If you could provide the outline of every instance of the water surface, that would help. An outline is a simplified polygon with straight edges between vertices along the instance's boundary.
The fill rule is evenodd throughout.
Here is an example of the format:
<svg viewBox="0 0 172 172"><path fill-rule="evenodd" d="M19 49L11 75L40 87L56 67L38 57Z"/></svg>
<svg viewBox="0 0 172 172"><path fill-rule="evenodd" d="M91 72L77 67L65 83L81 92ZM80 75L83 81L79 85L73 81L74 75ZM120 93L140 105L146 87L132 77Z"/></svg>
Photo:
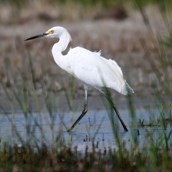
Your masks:
<svg viewBox="0 0 172 172"><path fill-rule="evenodd" d="M102 149L100 150L111 148L119 148L116 142L116 138L117 139L112 131L111 125L107 111L99 110L101 111L89 111L87 115L83 118L70 134L66 132L66 128L70 127L71 125L78 116L80 112L63 113L65 112L51 114L45 113L35 113L27 115L23 115L23 113L7 114L6 115L2 114L0 116L0 134L1 142L7 142L10 144L23 144L24 142L28 142L34 145L35 143L39 145L40 144L44 143L50 146L52 146L59 138L67 144L71 145L73 147L77 147L77 151L84 151L87 146L89 151L92 149L93 143L97 150ZM116 123L115 128L116 133L119 135L121 142L126 144L126 147L130 147L132 138L135 138L141 148L145 145L146 139L149 135L156 139L161 139L164 133L168 135L171 131L171 127L170 123L167 123L167 127L165 130L162 124L162 119L160 111L156 109L149 110L143 109L137 109L134 117L131 116L127 109L119 110L122 118L126 124L129 130L128 132L125 132L121 125L116 117L115 118ZM168 143L172 143L171 135ZM165 119L169 117L163 117Z"/></svg>

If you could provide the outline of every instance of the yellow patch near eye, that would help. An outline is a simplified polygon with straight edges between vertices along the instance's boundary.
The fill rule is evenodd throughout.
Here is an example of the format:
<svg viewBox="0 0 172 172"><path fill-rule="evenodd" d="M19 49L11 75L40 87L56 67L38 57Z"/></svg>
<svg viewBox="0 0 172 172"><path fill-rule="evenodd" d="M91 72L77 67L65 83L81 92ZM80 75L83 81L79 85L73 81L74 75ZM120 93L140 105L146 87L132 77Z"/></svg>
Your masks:
<svg viewBox="0 0 172 172"><path fill-rule="evenodd" d="M54 32L55 31L51 29L46 32L48 34L53 34Z"/></svg>

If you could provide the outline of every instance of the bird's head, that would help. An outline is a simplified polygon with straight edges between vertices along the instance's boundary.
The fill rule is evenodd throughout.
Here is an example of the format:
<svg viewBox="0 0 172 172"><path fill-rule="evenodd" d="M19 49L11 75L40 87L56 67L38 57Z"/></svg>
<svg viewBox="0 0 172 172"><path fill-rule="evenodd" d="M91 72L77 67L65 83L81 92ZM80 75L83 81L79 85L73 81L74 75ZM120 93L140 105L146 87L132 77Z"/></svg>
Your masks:
<svg viewBox="0 0 172 172"><path fill-rule="evenodd" d="M38 38L42 37L55 38L59 38L66 29L62 27L58 26L51 28L45 32L44 33L33 36L26 39L24 40L26 41Z"/></svg>

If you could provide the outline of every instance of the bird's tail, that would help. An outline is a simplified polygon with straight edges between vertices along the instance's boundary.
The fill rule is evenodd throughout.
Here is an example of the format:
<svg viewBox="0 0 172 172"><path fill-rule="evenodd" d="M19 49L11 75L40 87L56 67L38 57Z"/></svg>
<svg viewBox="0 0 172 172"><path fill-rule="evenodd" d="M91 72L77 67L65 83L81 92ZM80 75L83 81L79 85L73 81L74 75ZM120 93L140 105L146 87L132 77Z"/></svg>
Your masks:
<svg viewBox="0 0 172 172"><path fill-rule="evenodd" d="M134 91L128 83L126 81L126 84L127 94L134 93Z"/></svg>
<svg viewBox="0 0 172 172"><path fill-rule="evenodd" d="M134 93L134 91L129 84L125 81L125 84L122 90L121 91L122 94L126 95L132 93Z"/></svg>

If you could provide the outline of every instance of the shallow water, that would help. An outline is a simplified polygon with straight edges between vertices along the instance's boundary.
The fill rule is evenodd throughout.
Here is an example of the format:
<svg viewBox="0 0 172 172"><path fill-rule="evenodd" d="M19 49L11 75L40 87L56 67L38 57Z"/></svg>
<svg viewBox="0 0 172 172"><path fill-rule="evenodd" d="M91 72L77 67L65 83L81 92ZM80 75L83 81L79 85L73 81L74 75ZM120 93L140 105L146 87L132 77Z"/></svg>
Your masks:
<svg viewBox="0 0 172 172"><path fill-rule="evenodd" d="M62 135L61 139L67 144L71 145L73 147L77 147L77 150L83 152L87 146L89 152L91 151L93 144L97 150L102 150L110 148L118 148L117 142L112 131L111 125L107 111L100 110L102 111L89 111L88 113L80 122L74 129L70 135L67 131L66 133L66 128L70 127L79 114L78 112L66 113L54 113L50 115L46 113L40 113L42 114L35 113L24 116L22 113L18 113L5 115L1 114L0 117L0 134L1 142L7 142L10 144L17 144L19 145L25 142L29 142L31 144L40 144L44 143L50 146L54 144L60 134ZM115 129L119 135L121 142L125 144L127 149L131 146L132 138L133 138L139 143L139 147L143 147L147 141L146 142L146 138L150 135L154 138L161 139L164 133L170 133L171 129L170 123L167 123L167 127L165 131L163 127L162 122L157 123L158 119L161 119L160 111L156 109L149 110L143 109L137 109L135 113L136 115L133 121L128 111L123 109L120 112L122 118L130 131L125 132L121 125L116 117L115 118L116 124ZM138 121L143 121L144 126L140 126L141 122ZM172 139L170 136L169 143L172 143ZM163 117L166 119L167 117Z"/></svg>

